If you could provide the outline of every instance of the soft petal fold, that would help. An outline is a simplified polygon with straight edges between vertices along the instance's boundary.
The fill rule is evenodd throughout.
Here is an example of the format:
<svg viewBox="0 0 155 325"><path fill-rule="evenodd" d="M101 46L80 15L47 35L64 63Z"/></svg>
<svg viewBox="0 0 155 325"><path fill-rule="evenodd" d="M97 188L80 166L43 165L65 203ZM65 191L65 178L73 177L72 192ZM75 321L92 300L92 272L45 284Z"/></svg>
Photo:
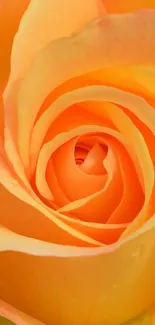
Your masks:
<svg viewBox="0 0 155 325"><path fill-rule="evenodd" d="M32 61L39 51L46 45L50 42L57 39L64 37L70 36L75 33L81 30L87 24L91 21L100 16L105 12L102 0L86 0L83 2L76 0L72 1L68 0L49 0L43 1L33 0L30 4L28 9L22 19L19 30L15 38L12 51L11 64L11 79L16 80L16 78L22 77L25 73L29 67ZM35 37L38 33L39 37Z"/></svg>
<svg viewBox="0 0 155 325"><path fill-rule="evenodd" d="M11 164L7 160L3 151L3 146L0 142L0 182L9 192L13 194L19 199L23 201L32 207L38 210L52 222L55 229L52 230L51 234L55 234L55 240L64 240L63 244L67 243L70 244L78 245L77 240L76 242L77 235L81 237L83 243L83 239L89 242L94 245L99 245L100 243L94 240L88 236L73 228L72 227L72 223L66 223L62 220L61 215L56 214L56 212L45 206L41 200L37 196L32 189L30 184L28 188L19 180L17 176L12 169ZM71 242L68 242L68 233L67 229L69 229ZM39 218L42 223L44 221ZM9 217L8 220L8 227L9 225ZM5 218L3 222L6 222ZM63 233L61 232L63 228ZM35 218L35 213L34 216Z"/></svg>
<svg viewBox="0 0 155 325"><path fill-rule="evenodd" d="M28 167L29 161L29 138L36 118L41 106L48 95L58 86L69 79L100 69L111 67L142 64L150 65L155 63L155 45L154 41L155 25L155 11L144 11L138 13L123 15L106 15L101 19L91 25L81 33L71 38L65 39L50 43L37 57L33 66L30 70L22 85L19 93L17 106L19 126L18 127L18 144L21 156L25 167ZM9 129L11 133L13 132L11 123L9 119L11 101L9 101L10 92L9 87L6 92L7 102L6 117L6 122L9 123ZM77 51L78 53L78 62L77 59ZM35 91L39 88L39 92Z"/></svg>

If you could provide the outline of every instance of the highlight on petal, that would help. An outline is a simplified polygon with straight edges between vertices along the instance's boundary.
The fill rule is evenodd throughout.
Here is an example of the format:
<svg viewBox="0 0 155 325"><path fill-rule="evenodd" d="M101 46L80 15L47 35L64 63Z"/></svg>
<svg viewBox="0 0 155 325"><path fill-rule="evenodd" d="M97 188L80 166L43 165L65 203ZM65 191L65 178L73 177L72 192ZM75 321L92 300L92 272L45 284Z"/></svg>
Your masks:
<svg viewBox="0 0 155 325"><path fill-rule="evenodd" d="M129 1L119 0L116 1L112 0L102 0L108 13L122 13L133 12L138 10L147 9L155 9L155 4L154 0L139 0L135 1L133 0Z"/></svg>
<svg viewBox="0 0 155 325"><path fill-rule="evenodd" d="M0 315L4 317L13 322L14 322L15 325L44 325L43 323L27 315L22 312L21 312L5 302L4 303L1 299L0 301Z"/></svg>
<svg viewBox="0 0 155 325"><path fill-rule="evenodd" d="M72 1L66 0L48 0L44 1L32 0L28 9L23 17L17 34L14 41L11 59L11 80L15 80L22 77L28 69L33 60L39 51L46 45L54 40L64 37L68 37L84 28L89 22L102 15L105 11L102 0L86 0L83 2L76 0ZM39 33L39 37L35 37L37 33Z"/></svg>

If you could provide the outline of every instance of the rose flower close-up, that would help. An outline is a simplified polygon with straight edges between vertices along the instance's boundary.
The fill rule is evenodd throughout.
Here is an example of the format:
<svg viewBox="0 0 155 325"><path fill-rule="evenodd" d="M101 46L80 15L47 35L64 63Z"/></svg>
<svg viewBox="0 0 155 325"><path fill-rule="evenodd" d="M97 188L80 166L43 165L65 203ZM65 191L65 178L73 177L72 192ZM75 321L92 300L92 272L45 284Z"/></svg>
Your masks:
<svg viewBox="0 0 155 325"><path fill-rule="evenodd" d="M155 325L155 0L0 0L0 325Z"/></svg>

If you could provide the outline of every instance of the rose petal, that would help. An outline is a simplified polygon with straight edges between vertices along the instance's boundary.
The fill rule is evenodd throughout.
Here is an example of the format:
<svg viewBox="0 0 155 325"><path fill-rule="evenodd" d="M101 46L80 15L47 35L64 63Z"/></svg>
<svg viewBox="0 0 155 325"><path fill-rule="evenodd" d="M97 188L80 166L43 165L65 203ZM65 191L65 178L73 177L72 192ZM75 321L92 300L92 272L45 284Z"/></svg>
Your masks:
<svg viewBox="0 0 155 325"><path fill-rule="evenodd" d="M77 197L76 201L74 201L66 206L60 208L59 211L60 212L70 211L71 205L72 207L73 217L75 212L75 217L83 220L87 220L89 222L100 222L105 223L106 221L120 201L122 194L122 181L120 171L120 167L117 158L116 154L113 147L109 146L108 153L106 157L103 162L104 167L107 171L107 176L105 178L105 182L104 186L102 186L100 190L96 191L90 195L90 194L81 199ZM76 192L76 183L79 182L75 179L74 183L72 182L68 185L63 182L63 175L61 171L63 169L57 159L57 165L56 174L61 185L65 186L65 189L72 190L73 193ZM66 169L66 178L70 177L70 173ZM81 192L80 188L85 186L85 181L84 184L79 187L79 191ZM92 187L94 184L93 179L91 179ZM104 234L103 237L103 243L108 243L104 241ZM105 142L108 146L108 141L105 140ZM111 201L110 205L107 203ZM79 204L79 210L77 208ZM75 211L73 208L74 205ZM76 177L76 173L74 177Z"/></svg>
<svg viewBox="0 0 155 325"><path fill-rule="evenodd" d="M86 248L92 255L85 258L76 257L72 258L57 258L50 256L50 250L47 250L47 243L40 243L24 238L18 238L16 245L12 234L12 239L5 241L5 246L9 251L12 247L21 251L43 255L42 257L13 252L6 252L0 253L0 260L1 298L26 313L37 318L46 324L57 324L64 325L77 323L84 325L89 319L89 325L99 324L102 323L107 325L116 324L120 324L135 317L143 312L151 306L154 302L154 293L155 289L154 274L155 270L154 241L154 218L152 218L144 228L139 231L139 236L135 235L131 237L119 248L118 243L111 246L117 250L98 248L96 249ZM79 254L82 249L76 248ZM95 254L100 252L100 255L93 255L93 250Z"/></svg>
<svg viewBox="0 0 155 325"><path fill-rule="evenodd" d="M155 116L151 106L148 105L147 102L138 96L133 95L127 92L124 92L111 87L103 86L96 86L92 87L84 87L81 89L72 91L61 96L43 113L38 121L35 126L32 137L31 152L31 157L32 173L35 166L35 161L37 160L39 151L46 133L50 125L52 125L52 131L50 134L51 138L55 135L54 130L57 126L58 130L57 131L61 133L61 128L57 124L53 126L55 120L64 112L67 107L84 101L97 100L117 103L119 105L126 107L131 111L137 114L144 122L146 122L149 127L151 122L153 128L152 120L155 120ZM110 115L106 113L101 104L96 102L94 106L91 103L91 110L89 104L89 110L86 104L84 107L92 116L97 125L106 125L112 128L115 128L114 123ZM80 111L82 116L84 117L76 120L79 121L79 125L86 124L85 120L89 125L91 121L90 115L87 119L87 112ZM76 126L76 122L71 122L68 126L67 130L63 130L66 131L74 126ZM93 92L99 91L102 89L101 97L97 98L97 94L93 94ZM83 93L87 92L86 97L83 97ZM139 110L139 105L141 106L141 110ZM148 118L146 115L146 110L148 114ZM62 118L61 124L63 121L63 115Z"/></svg>
<svg viewBox="0 0 155 325"><path fill-rule="evenodd" d="M68 222L69 223L64 223L64 221L61 217L61 215L58 215L54 210L50 209L46 206L42 202L33 191L30 186L27 188L19 181L9 165L4 155L3 156L2 143L0 146L1 153L0 160L0 177L1 183L7 190L13 194L18 198L38 210L52 222L52 227L54 226L55 230L51 229L52 230L51 234L52 236L51 240L55 241L60 243L60 239L65 242L63 244L67 243L72 245L78 245L77 240L76 241L77 235L80 239L81 237L80 241L84 246L85 239L92 245L101 245L98 241L82 233L77 229L72 227L72 223ZM40 222L44 224L44 220L40 218ZM43 230L39 227L39 233ZM67 229L68 229L70 233L69 237ZM63 228L63 233L61 232ZM9 217L8 222L9 224ZM19 222L18 218L17 219ZM81 241L82 238L82 243ZM83 241L84 238L84 243Z"/></svg>
<svg viewBox="0 0 155 325"><path fill-rule="evenodd" d="M107 226L102 224L88 223L83 223L77 220L64 216L57 212L48 208L40 201L36 200L32 191L30 192L21 184L12 171L6 160L3 156L3 152L1 152L0 163L0 175L1 183L15 196L11 196L2 186L0 193L4 207L1 203L2 214L0 216L0 220L3 226L5 226L20 234L39 239L59 244L60 252L64 244L80 246L90 245L88 243L89 241L91 245L99 245L99 241L104 239L104 233L107 238L113 236L119 237L122 232L126 228L127 224L119 225L109 225ZM6 203L9 199L10 205L7 205L8 211L6 208ZM29 206L24 205L25 201ZM23 205L24 207L24 214L23 211ZM19 198L22 201L18 201ZM32 227L29 227L31 223Z"/></svg>
<svg viewBox="0 0 155 325"><path fill-rule="evenodd" d="M99 82L109 86L115 87L126 91L130 91L132 93L137 94L142 97L143 97L150 102L148 103L154 103L155 105L154 97L155 99L155 93L153 85L155 81L155 66L144 65L140 66L136 66L126 66L121 67L121 66L113 68L109 68L101 70L96 71L89 74L89 82L93 82L94 80L94 84Z"/></svg>
<svg viewBox="0 0 155 325"><path fill-rule="evenodd" d="M78 90L73 91L63 96L67 99L66 105L75 103L90 100L102 101L101 100L113 102L128 108L130 110L135 112L140 116L143 121L154 129L154 126L152 122L155 118L154 112L150 106L142 99L137 96L127 93L121 91L110 87L100 86L92 87L85 87ZM128 138L128 140L134 149L140 164L143 171L144 181L146 188L146 203L151 195L154 183L154 168L147 147L143 138L134 125L126 115L120 109L113 105L107 106L103 107L103 111L100 106L99 109L96 108L95 113L100 116L103 116L107 114L123 135ZM45 149L44 155L41 150L37 172L37 179L42 178L42 175L45 175L46 166L52 152L49 148L47 159L45 159L46 151ZM46 181L44 183L42 180L42 184L39 188L39 190L44 189L45 192L45 185L48 192ZM53 139L48 146L54 146ZM102 132L104 132L104 128L101 127ZM62 142L65 135L65 134L62 136ZM144 156L147 159L144 162ZM59 114L58 109L56 114ZM39 163L41 158L42 163ZM135 138L138 140L135 142ZM58 149L58 144L56 146ZM100 127L97 128L100 130ZM110 130L110 132L114 132ZM75 132L75 136L77 135ZM105 130L106 133L106 127Z"/></svg>
<svg viewBox="0 0 155 325"><path fill-rule="evenodd" d="M50 140L55 136L60 133L68 131L80 125L98 125L102 126L103 125L111 128L115 128L112 122L104 116L103 118L92 113L87 111L86 107L85 107L84 103L77 103L77 98L71 98L74 93L70 94L66 94L62 96L51 105L45 111L40 117L37 121L33 129L32 134L30 152L30 176L34 171L36 166L36 162L38 158L38 154L44 139L46 141ZM73 101L74 105L71 105ZM101 105L98 102L97 105Z"/></svg>
<svg viewBox="0 0 155 325"><path fill-rule="evenodd" d="M48 0L44 1L32 0L20 24L19 30L15 38L12 51L11 60L11 73L10 80L15 80L24 76L34 58L41 49L50 42L56 39L69 36L85 27L85 25L105 12L103 4L100 0L85 0L85 2L80 2L77 0L71 2L68 0L60 1L62 0ZM39 33L39 37L35 36Z"/></svg>
<svg viewBox="0 0 155 325"><path fill-rule="evenodd" d="M139 64L137 65L147 64L152 65L155 61L155 45L154 41L155 19L155 11L145 11L134 14L106 16L96 23L92 24L89 28L85 30L80 34L71 38L53 42L43 50L37 58L32 68L27 77L24 81L21 88L18 100L18 114L19 128L18 141L20 153L25 167L28 168L29 160L29 145L30 141L29 137L38 112L43 102L52 90L65 81L69 79L89 72L95 70L117 65L130 65ZM9 130L13 133L11 122L9 124ZM9 121L9 116L7 113L7 124ZM6 91L6 96L8 99L8 91ZM77 61L77 51L78 53L78 64ZM9 156L9 147L7 150ZM39 88L39 92L35 91ZM13 157L10 157L13 162ZM8 108L10 110L10 104Z"/></svg>
<svg viewBox="0 0 155 325"><path fill-rule="evenodd" d="M130 158L127 152L123 146L118 143L115 139L110 139L110 142L112 142L115 149L115 154L118 156L120 164L121 172L123 180L123 184L124 188L122 200L121 201L117 208L112 213L110 217L107 222L108 223L114 223L118 224L125 221L126 222L132 222L134 218L135 218L142 208L143 207L145 194L144 194L141 186L135 169L133 163Z"/></svg>
<svg viewBox="0 0 155 325"><path fill-rule="evenodd" d="M9 320L14 322L14 324L19 325L44 325L44 324L37 320L23 313L9 305L1 300L0 301L0 315L8 319Z"/></svg>
<svg viewBox="0 0 155 325"><path fill-rule="evenodd" d="M55 138L43 145L42 149L40 150L36 171L36 184L38 189L40 193L41 193L43 197L45 192L47 195L47 199L51 200L52 199L51 192L46 179L46 172L47 164L50 158L54 151L58 149L60 146L64 144L71 139L77 136L85 135L87 133L96 132L113 134L114 131L111 130L105 127L101 127L92 125L87 125L89 126L81 126L76 128L69 132L63 133L58 134Z"/></svg>
<svg viewBox="0 0 155 325"><path fill-rule="evenodd" d="M124 99L126 98L121 96L121 100L120 104L123 104L123 106L130 106L129 104L130 100L129 97L132 97L132 101L131 106L132 108L134 101L133 103L134 98L136 99L136 103L138 99L139 101L138 97L135 97L130 95L130 96L126 94L127 96L126 100ZM142 115L143 114L142 105L141 108L141 113L140 113L141 115L145 122L145 119L147 123L149 123L150 123L148 119L148 122L147 121L145 117L145 116ZM151 171L150 167L145 169L147 170L146 171L150 172ZM102 95L103 97L103 87L102 85L101 90ZM96 89L95 88L91 87L93 88L89 87L91 88L91 95L92 93L92 89ZM149 179L147 176L146 179L147 183L149 180ZM86 99L90 99L90 94L88 94L88 98ZM115 100L119 100L117 99L117 95L115 99L114 101L115 103ZM146 106L146 103L143 102L143 105ZM152 117L151 116L153 115L150 115L151 119L150 121L152 121ZM152 114L150 108L150 113L148 114ZM109 87L109 91L111 92L111 90ZM46 165L45 162L44 160L44 165ZM135 103L134 106L136 109ZM53 218L51 215L50 218ZM138 106L136 107L139 107L139 103ZM100 89L101 88L97 87L98 88ZM123 94L122 91L121 94ZM111 98L108 99L111 100ZM148 106L147 106L148 108L150 107ZM146 155L145 155L146 157L148 156ZM124 102L121 101L123 100ZM134 145L135 147L135 142ZM119 90L118 92L120 92ZM81 93L81 90L80 91ZM130 110L130 107L129 108ZM149 110L148 111L149 113ZM143 162L143 159L142 160ZM148 196L149 198L149 195Z"/></svg>
<svg viewBox="0 0 155 325"><path fill-rule="evenodd" d="M63 145L53 154L51 158L55 171L57 177L67 197L72 201L90 195L104 187L107 181L107 175L90 175L83 172L77 165L75 161L74 154L74 149L78 139L74 138L67 142ZM50 181L51 186L53 181ZM67 178L67 183L66 181Z"/></svg>

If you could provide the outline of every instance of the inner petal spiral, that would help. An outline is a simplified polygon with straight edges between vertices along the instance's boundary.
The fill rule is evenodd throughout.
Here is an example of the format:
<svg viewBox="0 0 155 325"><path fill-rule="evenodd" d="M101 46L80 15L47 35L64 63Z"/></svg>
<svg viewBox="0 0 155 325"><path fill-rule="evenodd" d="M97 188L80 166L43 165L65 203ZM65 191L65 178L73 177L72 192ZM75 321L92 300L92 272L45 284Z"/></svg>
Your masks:
<svg viewBox="0 0 155 325"><path fill-rule="evenodd" d="M146 175L146 167L144 172L144 167L148 166L152 167L145 142L142 136L127 113L127 109L133 111L134 107L138 112L138 100L135 96L131 96L131 102L129 102L130 97L128 93L121 97L119 90L101 86L96 87L85 87L67 94L61 97L51 105L48 110L43 112L36 124L35 132L43 125L48 130L41 147L41 137L38 133L41 148L39 154L36 169L36 187L41 196L48 206L58 212L63 217L70 222L69 220L78 220L84 224L89 223L103 226L106 225L123 225L132 223L137 215L143 211L142 207L146 205L145 191L147 192L149 188L149 181ZM146 160L141 163L142 150L147 152ZM123 229L119 228L117 236L122 234ZM109 103L110 97L115 103ZM63 108L63 99L66 104ZM71 106L65 107L69 102ZM107 232L103 239L107 238ZM91 123L95 121L95 126Z"/></svg>

